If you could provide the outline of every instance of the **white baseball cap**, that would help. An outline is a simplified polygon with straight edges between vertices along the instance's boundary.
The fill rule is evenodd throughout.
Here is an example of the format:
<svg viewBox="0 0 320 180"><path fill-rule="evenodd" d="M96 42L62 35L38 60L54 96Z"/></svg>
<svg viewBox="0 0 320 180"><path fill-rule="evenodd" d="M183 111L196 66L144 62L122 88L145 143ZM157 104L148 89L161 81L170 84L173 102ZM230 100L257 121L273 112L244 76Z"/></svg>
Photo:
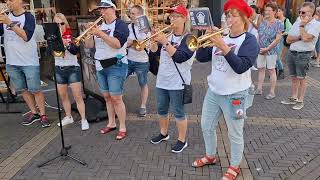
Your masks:
<svg viewBox="0 0 320 180"><path fill-rule="evenodd" d="M116 8L116 5L110 0L101 0L101 2L97 4L97 8L107 8L111 7Z"/></svg>

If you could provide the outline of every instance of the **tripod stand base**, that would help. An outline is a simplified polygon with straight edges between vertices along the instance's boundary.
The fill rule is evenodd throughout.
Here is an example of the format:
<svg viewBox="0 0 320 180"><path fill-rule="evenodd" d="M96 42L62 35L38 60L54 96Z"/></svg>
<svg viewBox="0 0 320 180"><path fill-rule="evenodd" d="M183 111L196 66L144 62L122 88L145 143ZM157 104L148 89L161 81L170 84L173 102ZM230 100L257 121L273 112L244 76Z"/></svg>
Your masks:
<svg viewBox="0 0 320 180"><path fill-rule="evenodd" d="M71 146L67 146L63 148L62 148L59 155L44 162L42 164L38 165L39 168L44 166L58 158L60 158L65 157L74 161L84 166L85 166L88 164L84 162L73 156L69 155L68 150L72 149L71 148Z"/></svg>

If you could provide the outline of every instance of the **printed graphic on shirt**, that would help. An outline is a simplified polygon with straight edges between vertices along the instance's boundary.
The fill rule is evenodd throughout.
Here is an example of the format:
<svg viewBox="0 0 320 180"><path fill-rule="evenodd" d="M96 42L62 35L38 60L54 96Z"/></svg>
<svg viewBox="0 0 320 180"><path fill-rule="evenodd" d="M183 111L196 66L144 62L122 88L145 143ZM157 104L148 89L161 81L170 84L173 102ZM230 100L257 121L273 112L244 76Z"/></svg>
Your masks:
<svg viewBox="0 0 320 180"><path fill-rule="evenodd" d="M214 68L219 71L224 72L226 72L227 71L229 66L228 65L228 64L223 55L222 51L218 48L216 48L216 51L215 49L214 53L217 57L216 56L216 61L212 63L214 63ZM236 47L236 45L231 43L230 44L226 44L230 47L231 47L231 51L234 52Z"/></svg>
<svg viewBox="0 0 320 180"><path fill-rule="evenodd" d="M9 41L17 41L19 38L16 34L12 29L13 28L9 28L8 25L6 29L8 30L8 32L7 37ZM16 24L16 26L20 27L21 26L21 22L17 21L12 21L12 23Z"/></svg>

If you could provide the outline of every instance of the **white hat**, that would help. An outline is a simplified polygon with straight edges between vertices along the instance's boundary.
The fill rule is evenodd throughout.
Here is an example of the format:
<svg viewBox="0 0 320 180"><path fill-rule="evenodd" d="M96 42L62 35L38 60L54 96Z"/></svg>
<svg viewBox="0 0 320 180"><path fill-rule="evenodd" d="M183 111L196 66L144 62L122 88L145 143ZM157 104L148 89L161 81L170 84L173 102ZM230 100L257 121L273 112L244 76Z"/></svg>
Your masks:
<svg viewBox="0 0 320 180"><path fill-rule="evenodd" d="M110 0L101 0L101 2L97 4L97 8L107 8L111 7L116 8L116 5Z"/></svg>

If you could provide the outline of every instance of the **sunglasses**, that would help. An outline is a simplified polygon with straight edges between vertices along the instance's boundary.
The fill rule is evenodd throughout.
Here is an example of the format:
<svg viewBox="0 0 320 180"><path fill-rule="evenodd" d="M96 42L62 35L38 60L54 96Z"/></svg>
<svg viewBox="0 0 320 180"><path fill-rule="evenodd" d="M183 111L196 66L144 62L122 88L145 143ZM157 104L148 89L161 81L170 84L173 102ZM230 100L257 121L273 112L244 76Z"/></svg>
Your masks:
<svg viewBox="0 0 320 180"><path fill-rule="evenodd" d="M59 25L64 26L66 24L63 22L61 23L56 23Z"/></svg>
<svg viewBox="0 0 320 180"><path fill-rule="evenodd" d="M302 11L297 12L300 14L298 15L304 15L308 12Z"/></svg>

